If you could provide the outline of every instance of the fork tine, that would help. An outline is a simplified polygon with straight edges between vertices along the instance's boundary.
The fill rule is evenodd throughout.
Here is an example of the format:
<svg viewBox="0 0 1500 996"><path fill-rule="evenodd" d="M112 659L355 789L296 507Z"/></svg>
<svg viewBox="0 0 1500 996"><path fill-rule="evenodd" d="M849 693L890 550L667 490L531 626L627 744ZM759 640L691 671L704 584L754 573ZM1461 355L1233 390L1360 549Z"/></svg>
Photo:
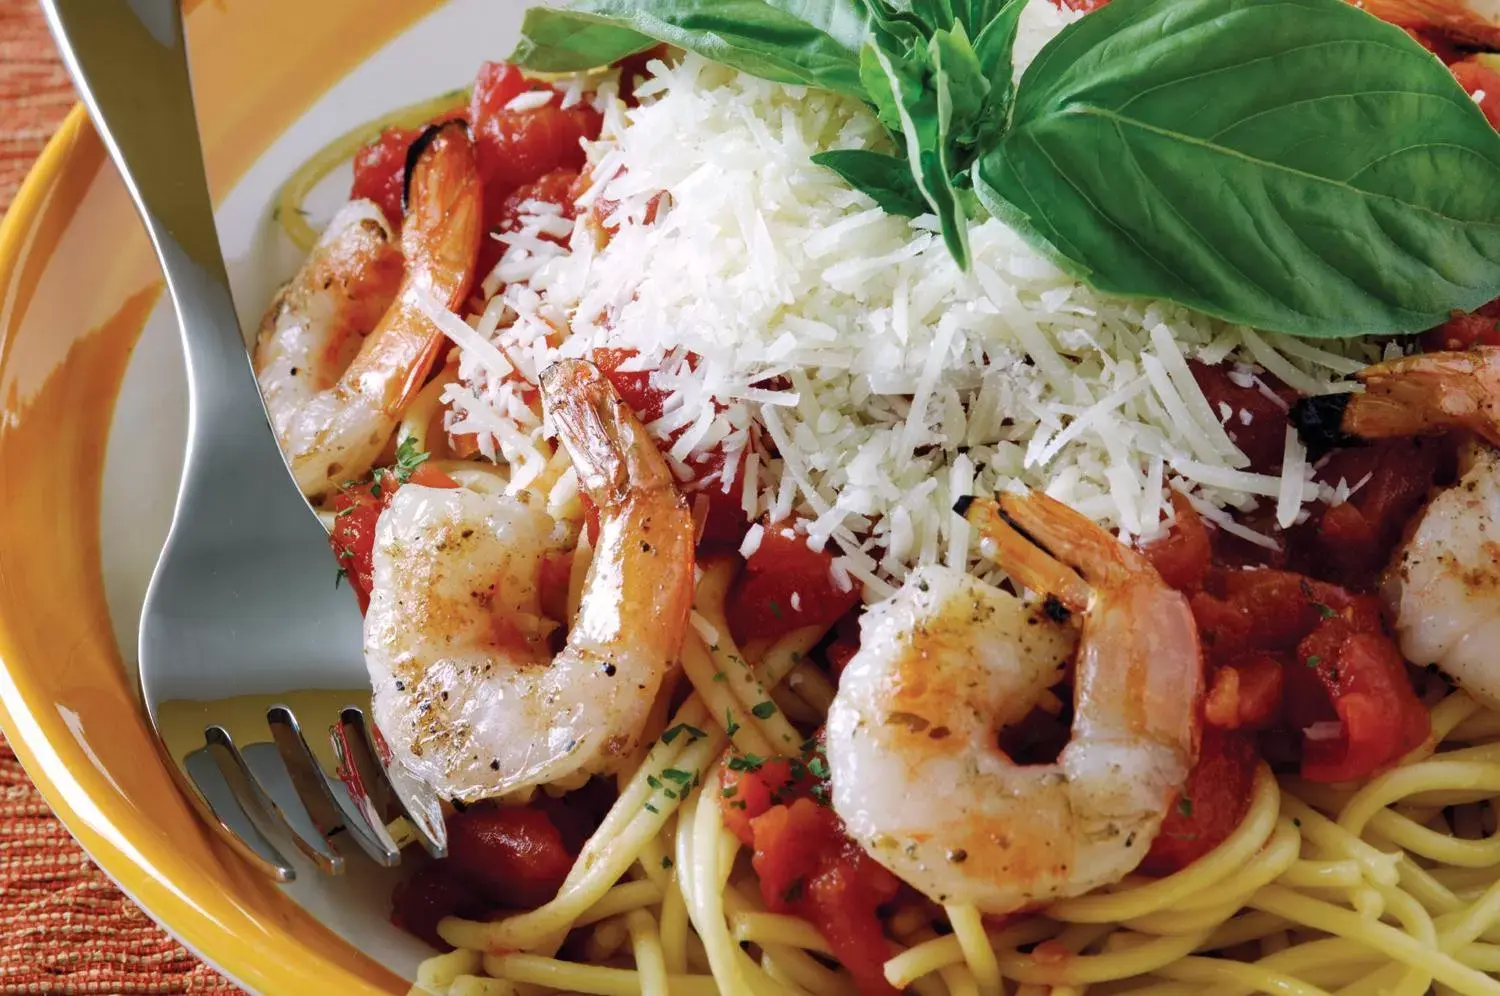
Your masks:
<svg viewBox="0 0 1500 996"><path fill-rule="evenodd" d="M245 745L240 752L252 782L264 796L264 800L291 832L297 846L327 874L343 874L345 860L332 846L303 801L297 786L275 743L258 742Z"/></svg>
<svg viewBox="0 0 1500 996"><path fill-rule="evenodd" d="M378 864L392 868L400 862L400 849L386 829L386 821L366 788L372 775L370 764L360 766L357 748L365 746L356 738L352 744L343 720L330 728L330 738L339 762L341 780L330 784L333 795L346 815L348 824L355 833L356 838Z"/></svg>
<svg viewBox="0 0 1500 996"><path fill-rule="evenodd" d="M281 882L291 882L296 877L294 868L272 843L268 840L247 812L215 753L206 745L186 754L182 759L182 766L202 802L236 848L257 864L265 868Z"/></svg>
<svg viewBox="0 0 1500 996"><path fill-rule="evenodd" d="M353 837L360 848L382 865L392 863L390 849L367 830L365 819L352 801L342 782L329 777L313 752L295 716L286 706L277 705L267 712L274 739L298 792L315 824L327 838L343 830Z"/></svg>
<svg viewBox="0 0 1500 996"><path fill-rule="evenodd" d="M435 858L447 857L446 829L440 804L432 792L391 763L390 751L381 738L377 729L359 709L349 708L344 712L344 723L360 728L366 751L378 773L378 779L416 830L418 837L426 850Z"/></svg>

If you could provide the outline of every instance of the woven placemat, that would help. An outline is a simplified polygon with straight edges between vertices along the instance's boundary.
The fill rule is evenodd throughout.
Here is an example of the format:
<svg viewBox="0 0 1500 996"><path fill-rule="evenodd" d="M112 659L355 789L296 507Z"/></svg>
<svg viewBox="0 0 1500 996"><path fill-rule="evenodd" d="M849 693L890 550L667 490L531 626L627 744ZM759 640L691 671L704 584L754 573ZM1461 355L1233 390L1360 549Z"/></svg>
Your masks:
<svg viewBox="0 0 1500 996"><path fill-rule="evenodd" d="M234 994L240 992L154 924L93 865L49 809L8 746L0 738L0 994L7 996L120 996L142 994ZM0 0L0 212L8 207L24 175L75 99L34 0Z"/></svg>

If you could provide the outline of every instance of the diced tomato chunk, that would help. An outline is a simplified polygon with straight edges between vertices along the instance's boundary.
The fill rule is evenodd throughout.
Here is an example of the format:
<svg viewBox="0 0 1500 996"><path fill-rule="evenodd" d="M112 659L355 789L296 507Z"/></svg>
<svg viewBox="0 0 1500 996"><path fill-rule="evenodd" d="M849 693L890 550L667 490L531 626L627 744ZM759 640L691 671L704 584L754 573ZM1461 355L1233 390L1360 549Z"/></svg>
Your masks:
<svg viewBox="0 0 1500 996"><path fill-rule="evenodd" d="M510 908L533 908L553 899L577 857L565 846L562 836L546 813L526 806L505 806L483 803L450 815L447 821L449 847L448 868L475 885L482 895L493 905Z"/></svg>
<svg viewBox="0 0 1500 996"><path fill-rule="evenodd" d="M1254 376L1265 389L1252 382L1249 386L1240 386L1231 376L1233 369L1228 363L1212 366L1190 360L1189 366L1212 411L1223 420L1225 431L1250 461L1249 469L1259 473L1273 473L1280 469L1284 454L1288 407L1299 398L1298 393L1264 371Z"/></svg>
<svg viewBox="0 0 1500 996"><path fill-rule="evenodd" d="M1420 45L1435 55L1445 64L1450 64L1460 57L1460 53L1454 44L1439 35L1402 25L1402 30Z"/></svg>
<svg viewBox="0 0 1500 996"><path fill-rule="evenodd" d="M1489 346L1500 346L1500 298L1481 307L1475 312L1456 312L1447 322L1423 335L1423 346L1429 351L1463 351L1478 345Z"/></svg>
<svg viewBox="0 0 1500 996"><path fill-rule="evenodd" d="M1402 656L1390 639L1377 631L1353 631L1345 621L1331 618L1301 645L1304 667L1317 676L1337 716L1337 722L1321 721L1304 728L1301 774L1312 782L1340 782L1364 779L1397 762L1406 753L1422 744L1430 732L1430 713L1413 691Z"/></svg>
<svg viewBox="0 0 1500 996"><path fill-rule="evenodd" d="M684 490L697 518L699 501L705 503L698 538L699 554L731 553L739 549L749 525L741 500L745 455L742 450L737 456L738 461L728 488L724 484L729 455L717 448L699 456L691 457L687 462L693 473L693 480L685 485Z"/></svg>
<svg viewBox="0 0 1500 996"><path fill-rule="evenodd" d="M470 100L469 111L471 122L481 117L492 117L504 112L507 105L517 97L529 90L545 88L545 84L531 82L519 68L504 62L487 61L482 63L476 75Z"/></svg>
<svg viewBox="0 0 1500 996"><path fill-rule="evenodd" d="M421 134L420 130L393 127L383 131L377 139L359 150L353 161L354 177L350 196L351 200L366 199L374 201L381 209L388 223L394 228L399 228L403 220L402 199L407 151L411 143Z"/></svg>
<svg viewBox="0 0 1500 996"><path fill-rule="evenodd" d="M1279 718L1283 688L1283 671L1280 661L1267 654L1250 654L1219 668L1214 673L1204 704L1205 721L1209 726L1230 730L1252 730L1272 726Z"/></svg>
<svg viewBox="0 0 1500 996"><path fill-rule="evenodd" d="M652 385L652 372L644 370L625 370L619 369L638 354L634 350L617 348L600 348L593 351L592 361L610 382L620 396L643 423L650 423L662 418L665 402L669 396L668 392Z"/></svg>
<svg viewBox="0 0 1500 996"><path fill-rule="evenodd" d="M660 44L621 59L615 64L619 71L620 87L620 98L628 107L637 107L638 103L635 93L638 83L642 82L647 75L647 65L652 60L665 58L668 52L668 45Z"/></svg>
<svg viewBox="0 0 1500 996"><path fill-rule="evenodd" d="M1170 811L1140 868L1148 874L1167 875L1180 870L1211 851L1229 837L1240 824L1249 808L1258 756L1253 741L1241 734L1222 731L1210 726L1204 730L1199 758L1177 803Z"/></svg>
<svg viewBox="0 0 1500 996"><path fill-rule="evenodd" d="M1217 569L1210 577L1205 590L1192 596L1190 601L1207 654L1226 664L1242 653L1254 651L1288 652L1328 614L1344 614L1379 625L1379 599L1352 594L1340 587L1286 571L1233 569Z"/></svg>
<svg viewBox="0 0 1500 996"><path fill-rule="evenodd" d="M1486 117L1494 127L1500 128L1500 71L1485 64L1476 57L1471 57L1450 65L1450 68L1461 85L1471 96L1482 94L1479 105Z"/></svg>
<svg viewBox="0 0 1500 996"><path fill-rule="evenodd" d="M503 63L487 63L481 67L469 108L469 120L486 200L486 225L492 227L500 222L508 198L520 188L558 170L582 171L586 158L581 142L596 139L602 126L602 116L586 103L564 110L556 98L541 107L511 111L507 106L518 96L529 90L552 90L546 84L527 80L518 69Z"/></svg>
<svg viewBox="0 0 1500 996"><path fill-rule="evenodd" d="M1434 485L1452 474L1453 452L1451 441L1440 439L1396 439L1334 452L1318 472L1319 481L1335 486L1342 482L1355 490L1347 502L1326 509L1292 533L1290 545L1294 566L1353 588L1371 588L1388 562L1409 521L1420 508Z"/></svg>
<svg viewBox="0 0 1500 996"><path fill-rule="evenodd" d="M367 608L370 591L373 585L373 546L376 523L384 503L372 493L372 484L350 486L340 490L333 500L335 515L334 525L329 536L330 544L339 563L342 576L347 578L357 597L362 612Z"/></svg>
<svg viewBox="0 0 1500 996"><path fill-rule="evenodd" d="M748 521L742 507L740 482L744 464L744 453L740 450L730 485L726 491L724 481L729 455L720 447L707 452L692 455L686 462L692 476L681 484L690 504L695 506L695 518L701 515L698 548L702 554L730 552L738 548L744 536ZM669 393L653 384L652 371L621 369L638 354L630 349L602 347L593 351L592 360L641 421L648 424L662 418ZM696 509L698 502L706 503L706 508Z"/></svg>
<svg viewBox="0 0 1500 996"><path fill-rule="evenodd" d="M840 635L827 647L825 654L827 665L832 676L837 679L845 668L858 652L860 646L857 637L852 638Z"/></svg>
<svg viewBox="0 0 1500 996"><path fill-rule="evenodd" d="M562 217L571 220L575 215L575 188L580 174L574 169L557 169L514 190L500 203L489 234L481 243L476 272L479 280L483 280L493 269L505 252L506 244L492 236L520 230L523 208L530 202L539 202L556 205L562 209ZM550 236L543 237L562 245L565 240Z"/></svg>
<svg viewBox="0 0 1500 996"><path fill-rule="evenodd" d="M843 590L832 576L832 554L810 550L804 538L777 527L765 527L758 547L747 560L744 570L730 593L727 613L732 635L742 643L752 639L775 639L802 627L831 625L858 602L860 595L857 585Z"/></svg>
<svg viewBox="0 0 1500 996"><path fill-rule="evenodd" d="M1171 498L1175 519L1172 529L1164 536L1145 545L1142 550L1165 582L1179 591L1192 591L1200 588L1212 565L1212 544L1209 532L1200 515L1180 492L1173 491Z"/></svg>
<svg viewBox="0 0 1500 996"><path fill-rule="evenodd" d="M806 766L784 758L761 763L755 770L724 771L722 801L727 826L755 852L752 860L766 905L773 912L796 914L810 920L829 942L837 958L853 976L861 992L894 995L895 991L885 980L882 968L891 951L877 913L880 906L893 900L901 883L850 839L837 815L810 795L818 780L807 773Z"/></svg>

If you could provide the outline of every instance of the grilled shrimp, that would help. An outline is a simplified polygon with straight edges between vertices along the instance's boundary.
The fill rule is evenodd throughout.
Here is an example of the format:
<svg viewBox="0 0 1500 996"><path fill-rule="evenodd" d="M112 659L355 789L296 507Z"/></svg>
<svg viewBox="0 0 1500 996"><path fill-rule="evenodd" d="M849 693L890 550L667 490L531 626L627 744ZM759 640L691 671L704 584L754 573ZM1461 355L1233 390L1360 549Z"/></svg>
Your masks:
<svg viewBox="0 0 1500 996"><path fill-rule="evenodd" d="M1366 387L1365 393L1308 400L1296 408L1298 425L1313 443L1350 443L1362 440L1455 432L1466 433L1488 445L1474 445L1466 456L1466 469L1458 483L1430 500L1386 574L1381 591L1395 620L1396 639L1405 658L1418 665L1435 664L1469 693L1500 710L1500 662L1493 649L1500 644L1500 454L1490 447L1500 446L1500 348L1480 347L1464 352L1438 352L1405 357L1366 369L1357 376Z"/></svg>
<svg viewBox="0 0 1500 996"><path fill-rule="evenodd" d="M427 294L443 307L457 307L466 297L473 279L482 227L482 189L473 149L463 124L455 122L431 128L413 145L408 208L398 248L376 204L356 200L341 210L300 271L276 297L262 321L254 362L272 423L298 483L306 495L315 498L368 472L387 444L402 411L418 390L442 343L442 335L412 300L415 293Z"/></svg>
<svg viewBox="0 0 1500 996"><path fill-rule="evenodd" d="M1121 879L1141 862L1197 758L1203 669L1196 627L1185 597L1167 587L1147 562L1083 516L1042 494L967 502L964 512L985 539L985 550L1018 581L1082 616L1082 632L1050 620L1044 610L965 574L942 567L919 568L893 597L869 609L862 620L860 649L844 670L826 728L833 806L871 857L937 902L973 905L993 915L1079 894ZM1073 658L1075 714L1071 740L1054 764L1017 765L996 744L996 730L1023 718ZM1054 554L1046 554L1010 524L1010 520Z"/></svg>
<svg viewBox="0 0 1500 996"><path fill-rule="evenodd" d="M599 535L579 606L562 650L554 655L548 641L555 627L542 613L538 581L543 559L561 550L542 499L405 485L378 522L374 550L374 581L365 626L365 655L373 681L375 718L401 765L446 798L471 801L584 773L608 773L635 750L664 677L679 657L693 594L693 524L667 464L632 413L594 366L567 360L548 369L542 377L543 403L578 473L581 487L599 509Z"/></svg>
<svg viewBox="0 0 1500 996"><path fill-rule="evenodd" d="M1360 5L1376 16L1404 27L1433 32L1486 47L1500 46L1500 0L1364 0Z"/></svg>

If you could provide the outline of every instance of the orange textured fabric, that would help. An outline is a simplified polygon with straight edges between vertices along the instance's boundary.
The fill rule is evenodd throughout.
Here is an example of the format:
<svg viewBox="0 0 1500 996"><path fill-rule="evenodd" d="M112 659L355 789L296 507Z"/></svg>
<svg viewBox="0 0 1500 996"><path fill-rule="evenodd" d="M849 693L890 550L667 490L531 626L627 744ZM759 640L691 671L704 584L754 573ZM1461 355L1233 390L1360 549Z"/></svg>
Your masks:
<svg viewBox="0 0 1500 996"><path fill-rule="evenodd" d="M155 925L94 866L47 807L7 744L0 738L0 996L142 996L158 994L237 994L238 990ZM75 100L35 0L0 0L0 211L4 210L46 141Z"/></svg>

